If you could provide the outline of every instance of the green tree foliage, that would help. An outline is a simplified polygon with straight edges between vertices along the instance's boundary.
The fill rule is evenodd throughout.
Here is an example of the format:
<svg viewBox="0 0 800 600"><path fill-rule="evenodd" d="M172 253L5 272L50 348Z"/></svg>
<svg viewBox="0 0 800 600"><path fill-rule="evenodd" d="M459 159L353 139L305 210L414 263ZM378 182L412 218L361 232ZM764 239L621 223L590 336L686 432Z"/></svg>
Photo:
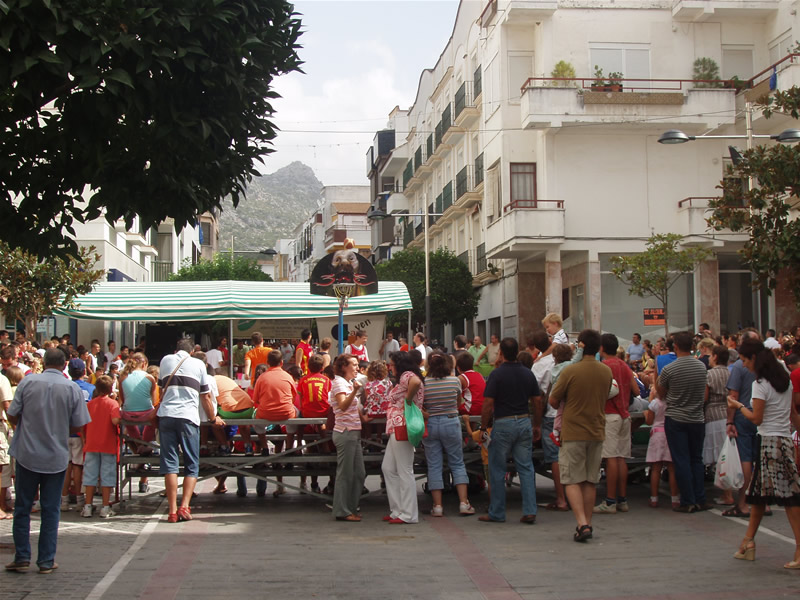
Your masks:
<svg viewBox="0 0 800 600"><path fill-rule="evenodd" d="M0 262L0 308L8 319L21 320L25 325L26 335L34 335L39 318L51 315L54 309L58 307L71 308L75 306L74 300L77 295L89 293L97 282L104 276L105 271L93 269L99 259L94 247L81 247L78 252L78 257L54 258L43 260L19 248L10 248L6 242L0 241L0 254L3 258Z"/></svg>
<svg viewBox="0 0 800 600"><path fill-rule="evenodd" d="M78 254L71 224L105 216L110 223L122 218L129 226L137 215L147 228L171 216L179 229L230 196L236 206L249 180L256 174L255 163L274 150L268 146L277 134L272 121L273 77L300 68L297 53L301 23L286 0L139 0L0 0L0 177L0 215L4 238L11 247L20 247L42 256Z"/></svg>
<svg viewBox="0 0 800 600"><path fill-rule="evenodd" d="M628 293L642 297L652 296L660 301L664 309L665 321L665 333L669 335L668 291L682 275L693 272L697 264L709 258L712 254L710 250L698 247L690 247L680 250L678 247L682 239L680 234L656 234L650 237L646 243L646 251L628 256L617 256L611 258L613 274L630 288Z"/></svg>
<svg viewBox="0 0 800 600"><path fill-rule="evenodd" d="M468 267L449 250L441 248L430 254L431 312L431 318L434 329L439 325L463 319L472 319L477 315L480 292L472 287L472 276ZM424 252L418 249L407 249L393 255L390 261L376 265L376 270L379 280L400 281L407 286L412 303L412 322L425 322L425 283ZM407 312L398 312L387 315L387 324L397 325L407 322Z"/></svg>
<svg viewBox="0 0 800 600"><path fill-rule="evenodd" d="M721 184L722 196L709 202L712 212L708 220L709 226L716 230L728 229L735 232L745 232L750 239L739 252L743 261L754 274L753 287L764 288L770 293L777 285L779 275L787 278L796 303L800 309L800 222L796 215L800 193L800 145L773 144L757 146L744 152L742 162L728 168L727 177ZM794 87L784 91L779 91L760 101L759 107L767 118L777 111L797 119L800 115L800 88ZM744 184L751 176L754 182L751 190Z"/></svg>
<svg viewBox="0 0 800 600"><path fill-rule="evenodd" d="M211 281L220 280L243 281L273 281L272 277L262 271L255 260L238 256L233 257L228 253L218 253L210 260L200 258L199 263L182 266L178 271L170 277L170 281Z"/></svg>

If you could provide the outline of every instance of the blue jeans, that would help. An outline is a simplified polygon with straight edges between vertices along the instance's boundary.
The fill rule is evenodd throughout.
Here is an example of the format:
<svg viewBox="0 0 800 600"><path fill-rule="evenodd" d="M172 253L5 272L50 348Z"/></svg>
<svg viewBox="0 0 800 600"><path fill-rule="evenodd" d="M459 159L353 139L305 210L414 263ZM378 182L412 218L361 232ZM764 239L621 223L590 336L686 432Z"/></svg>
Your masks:
<svg viewBox="0 0 800 600"><path fill-rule="evenodd" d="M463 460L463 440L461 430L461 420L456 416L439 415L430 417L427 422L428 436L423 438L423 442L428 470L428 490L440 490L444 488L442 470L443 472L443 455L447 453L448 465L453 477L454 484L468 484L468 478Z"/></svg>
<svg viewBox="0 0 800 600"><path fill-rule="evenodd" d="M159 422L159 432L161 445L160 458L160 475L178 474L180 470L180 459L178 450L179 446L183 453L185 476L197 478L199 474L199 442L200 438L199 427L187 419L168 417L160 417Z"/></svg>
<svg viewBox="0 0 800 600"><path fill-rule="evenodd" d="M245 476L239 475L237 477L237 494L240 496L245 496L247 493L247 489L246 480ZM266 493L267 485L267 481L260 479L256 479L256 489L257 495L262 496Z"/></svg>
<svg viewBox="0 0 800 600"><path fill-rule="evenodd" d="M41 519L37 563L39 567L49 567L53 565L56 552L60 511L61 493L66 471L50 474L38 473L27 469L17 462L16 467L14 520L13 525L13 538L15 546L15 562L29 562L31 558L30 535L30 515L37 489L39 490L39 499L41 507Z"/></svg>
<svg viewBox="0 0 800 600"><path fill-rule="evenodd" d="M680 422L666 416L665 421L665 432L674 467L676 480L681 494L680 505L703 505L706 501L704 478L703 450L705 433L705 423L694 423Z"/></svg>
<svg viewBox="0 0 800 600"><path fill-rule="evenodd" d="M489 445L489 472L491 487L491 498L489 508L489 518L496 521L505 521L506 492L504 479L507 469L507 460L510 454L513 458L516 470L519 475L522 495L522 507L523 515L533 515L537 513L535 478L532 459L532 427L530 418L526 415L517 417L495 420L491 434L491 441Z"/></svg>
<svg viewBox="0 0 800 600"><path fill-rule="evenodd" d="M739 410L734 414L734 422L737 432L737 447L741 462L747 462L752 463L756 462L757 456L757 426L743 416Z"/></svg>

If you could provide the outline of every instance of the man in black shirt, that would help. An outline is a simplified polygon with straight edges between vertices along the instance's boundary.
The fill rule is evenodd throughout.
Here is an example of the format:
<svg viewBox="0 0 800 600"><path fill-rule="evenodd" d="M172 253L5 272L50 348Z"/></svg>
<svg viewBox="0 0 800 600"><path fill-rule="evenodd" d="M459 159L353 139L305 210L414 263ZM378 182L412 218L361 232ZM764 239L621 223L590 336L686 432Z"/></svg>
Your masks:
<svg viewBox="0 0 800 600"><path fill-rule="evenodd" d="M504 480L508 455L513 457L516 470L519 475L522 494L523 515L519 521L530 524L535 523L537 510L535 484L535 475L532 462L532 442L540 436L541 404L541 394L535 377L529 369L517 361L518 343L514 338L504 338L500 344L500 351L504 362L490 374L484 393L484 401L481 422L481 430L486 431L492 418L493 423L489 448L489 473L491 488L489 514L478 518L484 522L505 522L505 489ZM530 409L532 401L535 406L535 424L531 426Z"/></svg>

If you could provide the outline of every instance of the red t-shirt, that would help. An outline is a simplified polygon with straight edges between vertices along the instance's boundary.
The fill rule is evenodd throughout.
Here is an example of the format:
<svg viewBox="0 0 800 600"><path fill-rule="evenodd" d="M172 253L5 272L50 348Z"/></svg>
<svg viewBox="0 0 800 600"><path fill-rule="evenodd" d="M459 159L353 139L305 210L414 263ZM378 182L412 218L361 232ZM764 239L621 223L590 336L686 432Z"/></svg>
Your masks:
<svg viewBox="0 0 800 600"><path fill-rule="evenodd" d="M630 416L629 410L632 372L629 366L623 361L615 357L611 357L603 359L603 364L607 365L611 370L614 378L617 382L619 390L618 395L606 401L605 410L605 414L618 414L624 419Z"/></svg>
<svg viewBox="0 0 800 600"><path fill-rule="evenodd" d="M360 361L368 361L368 355L366 345L362 345L360 348L353 344L350 344L345 348L344 353L348 353L352 355Z"/></svg>
<svg viewBox="0 0 800 600"><path fill-rule="evenodd" d="M465 402L459 412L462 414L467 414L471 416L480 416L482 413L482 408L484 400L484 393L486 381L480 373L471 370L461 374L467 379L468 384L467 388L463 393Z"/></svg>
<svg viewBox="0 0 800 600"><path fill-rule="evenodd" d="M298 392L301 399L301 412L303 417L312 418L326 417L330 408L328 400L331 387L331 380L320 373L305 375L298 383Z"/></svg>
<svg viewBox="0 0 800 600"><path fill-rule="evenodd" d="M300 367L303 374L304 375L308 374L308 363L311 356L313 352L313 347L302 341L297 344L297 349L302 351L300 363L298 366Z"/></svg>
<svg viewBox="0 0 800 600"><path fill-rule="evenodd" d="M800 394L800 368L797 368L793 371L792 371L790 376L793 389L793 394ZM797 405L798 410L800 410L800 401Z"/></svg>
<svg viewBox="0 0 800 600"><path fill-rule="evenodd" d="M119 403L108 396L98 396L91 400L87 406L92 421L86 425L84 451L89 452L112 454L117 455L119 449L118 426L112 423L111 419L120 417L120 410Z"/></svg>

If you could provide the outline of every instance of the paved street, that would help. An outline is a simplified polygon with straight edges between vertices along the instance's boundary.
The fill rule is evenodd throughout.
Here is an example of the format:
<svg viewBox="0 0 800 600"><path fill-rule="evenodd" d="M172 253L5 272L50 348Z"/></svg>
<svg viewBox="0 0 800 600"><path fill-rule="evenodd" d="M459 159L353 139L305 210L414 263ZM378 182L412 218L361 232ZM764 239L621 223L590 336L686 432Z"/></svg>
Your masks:
<svg viewBox="0 0 800 600"><path fill-rule="evenodd" d="M271 483L267 498L255 498L253 483L247 499L237 499L233 489L221 497L210 494L212 482L200 482L192 523L166 524L163 504L156 491L146 497L136 494L124 513L106 520L81 518L74 512L63 513L57 560L61 568L52 575L0 573L0 598L5 600L62 599L216 599L234 597L315 598L347 599L408 598L475 600L648 598L652 599L797 598L800 593L800 572L782 570L782 564L791 558L794 545L784 513L778 508L758 536L758 561L750 563L730 558L745 531L743 520L723 518L718 510L689 516L647 507L647 489L639 484L629 490L630 513L596 516L594 540L583 546L570 540L575 523L570 513L540 512L536 526L520 525L519 490L510 491L508 521L504 524L488 524L457 516L457 497L445 495L445 519L425 518L419 525L395 526L380 521L386 511L385 496L364 498L361 523L336 522L320 500L289 493L275 500ZM12 559L10 521L0 521L0 556L4 563ZM552 483L539 477L539 503L550 501ZM486 493L471 498L480 512L486 508ZM421 513L430 509L430 499L420 492ZM376 490L380 480L370 476L366 486Z"/></svg>

